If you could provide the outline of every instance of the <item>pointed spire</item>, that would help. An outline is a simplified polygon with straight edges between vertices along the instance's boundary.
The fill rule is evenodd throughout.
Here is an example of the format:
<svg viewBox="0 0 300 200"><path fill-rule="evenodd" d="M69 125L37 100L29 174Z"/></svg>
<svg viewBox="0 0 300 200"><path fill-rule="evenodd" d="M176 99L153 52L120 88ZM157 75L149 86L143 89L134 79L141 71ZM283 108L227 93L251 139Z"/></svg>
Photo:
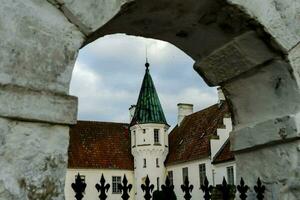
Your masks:
<svg viewBox="0 0 300 200"><path fill-rule="evenodd" d="M138 124L153 123L164 124L168 125L162 108L160 102L159 98L156 91L152 78L150 74L149 69L150 63L149 65L148 60L146 56L146 70L140 91L140 92L136 106L135 112L131 122L131 126Z"/></svg>

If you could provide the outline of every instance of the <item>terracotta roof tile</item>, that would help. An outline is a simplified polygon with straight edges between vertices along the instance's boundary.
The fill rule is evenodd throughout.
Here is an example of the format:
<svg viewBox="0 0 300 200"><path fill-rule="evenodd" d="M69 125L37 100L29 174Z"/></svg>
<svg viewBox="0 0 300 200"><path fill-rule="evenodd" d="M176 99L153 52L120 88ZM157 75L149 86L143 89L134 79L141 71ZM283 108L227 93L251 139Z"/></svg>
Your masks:
<svg viewBox="0 0 300 200"><path fill-rule="evenodd" d="M121 123L102 122L86 121L78 121L76 125L72 126L70 129L70 143L68 152L69 156L68 167L71 168L101 168L122 169L126 169L133 170L134 165L133 162L133 157L131 153L130 146L130 139L128 129L129 124Z"/></svg>
<svg viewBox="0 0 300 200"><path fill-rule="evenodd" d="M212 163L215 164L221 163L234 160L235 159L234 156L233 152L230 151L230 140L228 139L224 144L217 154L215 156Z"/></svg>
<svg viewBox="0 0 300 200"><path fill-rule="evenodd" d="M210 156L211 152L210 147L210 138L217 134L217 128L223 127L223 118L229 114L228 107L226 103L222 103L221 105L217 104L214 105L185 117L180 126L176 126L169 135L169 153L165 163L169 165L195 160Z"/></svg>

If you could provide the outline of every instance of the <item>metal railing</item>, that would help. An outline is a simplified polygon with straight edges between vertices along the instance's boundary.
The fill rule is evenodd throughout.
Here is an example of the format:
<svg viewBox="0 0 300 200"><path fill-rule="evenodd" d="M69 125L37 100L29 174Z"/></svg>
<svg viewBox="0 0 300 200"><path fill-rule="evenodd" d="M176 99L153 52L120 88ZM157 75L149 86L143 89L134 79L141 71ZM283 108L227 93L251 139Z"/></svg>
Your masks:
<svg viewBox="0 0 300 200"><path fill-rule="evenodd" d="M210 185L206 177L204 183L200 188L203 192L203 200L232 200L236 199L247 200L247 193L250 188L244 181L242 177L238 186L227 184L227 183L224 177L222 184L214 186ZM168 177L166 177L165 184L161 186L162 191L154 191L154 185L150 181L149 177L147 176L144 184L141 185L141 188L144 193L144 200L175 200L177 199L176 195L174 191L174 185L172 185ZM70 185L75 193L75 200L83 200L85 194L85 190L87 186L86 182L78 172L78 174L75 179L75 182ZM100 180L95 186L96 191L97 190L99 194L98 198L101 200L106 200L108 196L107 194L110 188L110 184L106 182L103 173ZM119 189L121 190L120 199L124 200L128 200L131 196L129 194L132 188L132 184L128 182L126 175L124 175L122 182L123 183L118 185ZM181 187L185 200L189 200L193 199L192 194L194 186L190 184L187 176L184 182ZM259 177L256 184L253 188L256 194L257 200L263 200L264 198L265 187L262 183Z"/></svg>

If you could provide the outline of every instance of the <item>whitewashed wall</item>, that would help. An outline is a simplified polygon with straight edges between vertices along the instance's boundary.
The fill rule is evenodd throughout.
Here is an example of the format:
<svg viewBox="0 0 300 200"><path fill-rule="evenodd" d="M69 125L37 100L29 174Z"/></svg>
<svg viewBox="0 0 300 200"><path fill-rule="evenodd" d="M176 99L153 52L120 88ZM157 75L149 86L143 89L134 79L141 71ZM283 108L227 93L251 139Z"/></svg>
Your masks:
<svg viewBox="0 0 300 200"><path fill-rule="evenodd" d="M223 180L223 178L224 176L227 182L228 182L227 175L227 167L229 167L233 166L234 172L234 181L235 185L237 181L240 181L238 180L236 180L236 165L234 161L230 162L228 162L217 164L216 163L213 167L215 173L214 176L215 184L221 184Z"/></svg>
<svg viewBox="0 0 300 200"><path fill-rule="evenodd" d="M109 200L120 200L121 198L121 194L113 194L112 191L112 176L121 176L123 180L124 173L125 174L129 182L129 183L133 184L133 188L130 193L130 200L134 200L135 192L133 171L127 170L105 169L68 169L67 172L66 180L65 185L65 199L68 200L74 200L75 193L74 192L71 186L75 179L75 177L78 173L79 171L80 175L84 175L86 180L87 186L85 191L85 195L83 199L84 200L94 200L98 199L99 194L96 189L95 185L100 182L101 174L103 173L106 180L107 181L105 182L110 184L110 188L107 194Z"/></svg>
<svg viewBox="0 0 300 200"><path fill-rule="evenodd" d="M168 153L168 130L169 126L162 124L154 124L151 123L147 124L141 124L135 125L130 128L132 141L131 146L132 154L134 157L134 162L135 172L134 176L136 181L135 188L137 192L136 199L143 199L144 194L140 187L144 182L146 176L148 175L152 184L154 184L156 190L158 184L160 189L161 184L163 184L165 180L166 170L164 164L164 162ZM159 129L159 145L155 144L154 139L154 129ZM146 167L144 167L144 159L146 159ZM158 159L158 168L156 163L156 159ZM144 134L143 129L146 129ZM156 180L159 179L159 181Z"/></svg>
<svg viewBox="0 0 300 200"><path fill-rule="evenodd" d="M177 200L184 200L183 196L184 196L180 186L183 184L183 179L182 168L187 167L188 167L188 175L190 183L190 184L194 185L194 190L193 188L192 195L193 199L202 199L203 195L203 193L200 189L200 180L199 169L199 165L205 163L206 169L206 175L210 183L212 183L212 167L210 159L206 158L206 159L199 160L191 162L187 162L180 164L169 166L167 167L167 171L173 171L173 181L175 188L174 190L177 196Z"/></svg>
<svg viewBox="0 0 300 200"><path fill-rule="evenodd" d="M224 128L218 128L217 130L217 134L219 138L217 139L212 139L210 140L211 152L211 156L213 159L217 152L218 152L229 137L229 134L232 130L232 122L231 118L224 118L223 120Z"/></svg>

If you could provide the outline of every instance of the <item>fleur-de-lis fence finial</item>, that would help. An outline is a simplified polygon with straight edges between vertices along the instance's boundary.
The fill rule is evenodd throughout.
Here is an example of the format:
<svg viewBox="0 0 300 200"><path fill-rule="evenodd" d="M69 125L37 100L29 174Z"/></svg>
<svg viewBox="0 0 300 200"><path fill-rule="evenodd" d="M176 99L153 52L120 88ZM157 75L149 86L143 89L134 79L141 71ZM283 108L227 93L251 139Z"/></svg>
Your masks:
<svg viewBox="0 0 300 200"><path fill-rule="evenodd" d="M254 189L257 194L257 196L256 196L258 200L263 200L264 198L265 186L261 184L263 183L261 182L260 178L258 178L257 183L257 184L255 187L254 185Z"/></svg>
<svg viewBox="0 0 300 200"><path fill-rule="evenodd" d="M124 175L122 183L123 183L123 185L121 184L118 185L119 187L122 192L122 194L121 198L124 200L128 200L130 196L129 196L128 192L129 194L132 188L132 184L128 184L128 179L127 181L126 175Z"/></svg>
<svg viewBox="0 0 300 200"><path fill-rule="evenodd" d="M244 181L243 178L241 178L240 183L241 184L237 186L237 190L238 190L240 194L239 196L241 200L245 200L247 199L247 195L246 194L249 189L249 187L247 185L246 186Z"/></svg>
<svg viewBox="0 0 300 200"><path fill-rule="evenodd" d="M169 177L167 176L166 178L165 185L163 185L161 186L163 194L164 194L165 199L172 200L176 200L176 196L174 192L174 186L175 185L171 184Z"/></svg>
<svg viewBox="0 0 300 200"><path fill-rule="evenodd" d="M100 195L98 196L100 200L106 200L107 196L106 194L108 191L110 187L110 184L106 184L106 181L103 175L103 173L100 180L100 185L98 182L95 186L98 192L100 192Z"/></svg>
<svg viewBox="0 0 300 200"><path fill-rule="evenodd" d="M211 200L211 194L213 190L213 186L209 185L209 181L208 181L207 177L205 177L204 184L200 187L204 194L204 196L203 196L205 200Z"/></svg>
<svg viewBox="0 0 300 200"><path fill-rule="evenodd" d="M83 193L84 194L86 186L86 184L82 178L81 177L80 173L79 172L75 179L75 183L72 183L71 186L74 191L76 195L75 196L76 200L82 200L83 196L84 197Z"/></svg>
<svg viewBox="0 0 300 200"><path fill-rule="evenodd" d="M145 181L145 184L142 184L141 187L143 191L144 192L145 192L144 198L146 199L144 200L150 200L152 196L151 194L154 188L154 186L152 183L150 186L150 180L148 176L148 174Z"/></svg>
<svg viewBox="0 0 300 200"><path fill-rule="evenodd" d="M230 190L230 186L228 185L226 180L224 176L223 179L222 184L220 188L222 194L223 200L229 200Z"/></svg>
<svg viewBox="0 0 300 200"><path fill-rule="evenodd" d="M194 187L194 186L189 184L189 181L187 175L185 178L184 184L181 185L181 187L182 191L186 194L184 196L185 200L190 200L192 198L191 193Z"/></svg>

